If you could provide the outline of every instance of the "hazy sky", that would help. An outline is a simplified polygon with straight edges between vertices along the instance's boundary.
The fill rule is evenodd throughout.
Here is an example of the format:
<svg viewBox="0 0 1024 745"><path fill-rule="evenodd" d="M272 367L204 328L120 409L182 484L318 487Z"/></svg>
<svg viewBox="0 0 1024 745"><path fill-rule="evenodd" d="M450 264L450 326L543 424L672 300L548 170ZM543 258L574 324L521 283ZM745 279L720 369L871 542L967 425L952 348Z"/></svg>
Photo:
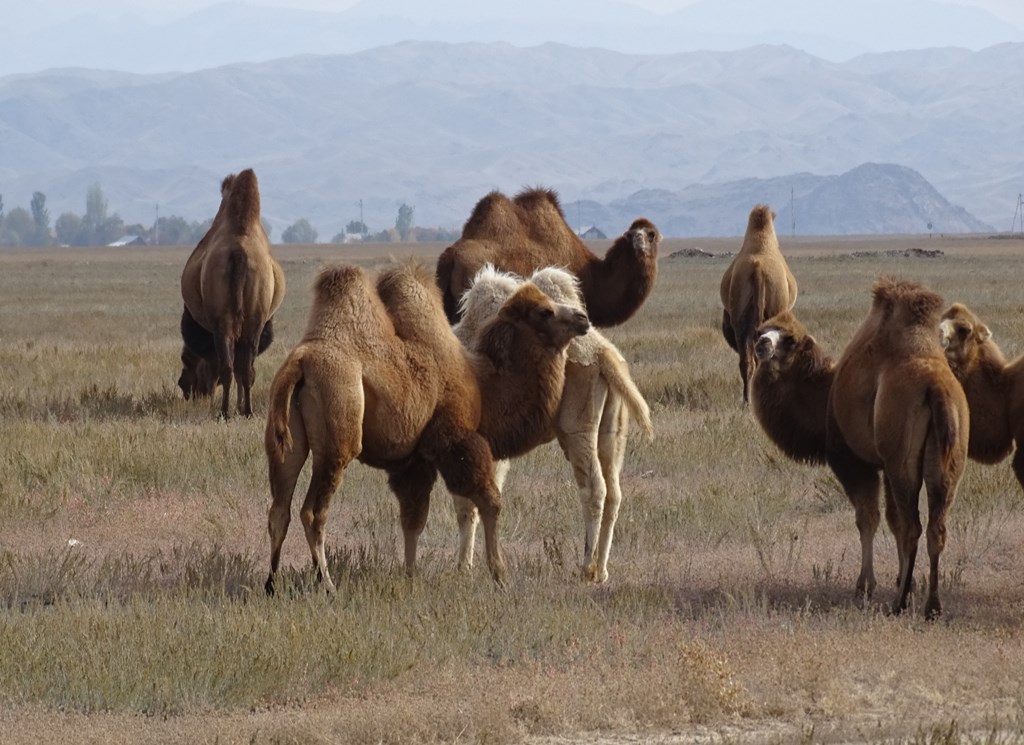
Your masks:
<svg viewBox="0 0 1024 745"><path fill-rule="evenodd" d="M30 3L19 0L0 0L5 17L9 17L12 11L27 23L39 23L41 19L48 23L63 19L69 19L88 11L102 15L127 12L146 17L167 19L214 4L217 0L176 0L172 3L165 0L91 0L86 5L79 0L35 0ZM950 0L950 4L980 7L1020 27L1024 27L1024 3L1020 0ZM357 0L262 0L250 4L317 10L338 11L354 5ZM670 11L690 4L696 0L622 0L623 2L657 11ZM417 4L423 0L408 0L412 4ZM891 0L897 4L901 0Z"/></svg>

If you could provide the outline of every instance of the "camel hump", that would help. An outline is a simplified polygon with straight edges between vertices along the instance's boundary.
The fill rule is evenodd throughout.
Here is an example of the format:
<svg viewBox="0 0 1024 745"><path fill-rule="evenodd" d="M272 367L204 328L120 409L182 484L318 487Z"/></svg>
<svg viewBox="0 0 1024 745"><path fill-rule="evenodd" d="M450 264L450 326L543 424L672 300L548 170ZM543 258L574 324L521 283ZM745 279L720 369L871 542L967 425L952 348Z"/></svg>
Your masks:
<svg viewBox="0 0 1024 745"><path fill-rule="evenodd" d="M577 309L583 310L583 304L579 281L576 275L557 267L545 267L534 272L530 279L536 286L557 303L565 304Z"/></svg>
<svg viewBox="0 0 1024 745"><path fill-rule="evenodd" d="M430 338L441 330L447 330L448 324L443 312L438 289L428 268L420 262L408 261L385 268L377 275L376 292L387 313L391 318L396 332L400 338Z"/></svg>
<svg viewBox="0 0 1024 745"><path fill-rule="evenodd" d="M463 237L470 236L475 236L479 234L496 221L503 222L507 220L507 215L513 212L514 206L511 200L505 195L499 191L495 190L488 193L478 201L463 228Z"/></svg>
<svg viewBox="0 0 1024 745"><path fill-rule="evenodd" d="M227 200L226 207L226 214L229 225L234 233L244 233L255 223L259 223L260 217L260 197L257 178L252 168L241 171L238 175L228 176L222 184L222 196Z"/></svg>
<svg viewBox="0 0 1024 745"><path fill-rule="evenodd" d="M942 296L915 282L887 277L880 277L872 288L873 307L881 311L884 319L894 319L910 325L938 325L938 315L943 303Z"/></svg>
<svg viewBox="0 0 1024 745"><path fill-rule="evenodd" d="M366 275L364 269L351 265L332 265L321 270L314 283L314 291L317 297L327 300L340 298L350 293L353 289L361 287L365 281Z"/></svg>
<svg viewBox="0 0 1024 745"><path fill-rule="evenodd" d="M774 219L776 215L767 204L757 204L750 213L748 220L748 231L757 231L774 230Z"/></svg>
<svg viewBox="0 0 1024 745"><path fill-rule="evenodd" d="M514 203L523 210L532 211L540 209L544 207L553 208L564 220L564 213L561 207L557 192L550 188L538 187L531 187L520 191L514 198Z"/></svg>

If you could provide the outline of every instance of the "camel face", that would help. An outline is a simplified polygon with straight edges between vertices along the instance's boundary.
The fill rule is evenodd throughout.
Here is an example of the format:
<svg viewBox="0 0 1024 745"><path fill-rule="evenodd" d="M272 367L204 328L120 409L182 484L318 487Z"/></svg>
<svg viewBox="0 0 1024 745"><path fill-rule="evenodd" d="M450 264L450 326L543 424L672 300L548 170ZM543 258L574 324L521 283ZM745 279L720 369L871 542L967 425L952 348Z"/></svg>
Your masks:
<svg viewBox="0 0 1024 745"><path fill-rule="evenodd" d="M768 320L759 327L755 333L754 353L760 366L764 365L776 375L786 373L803 359L816 360L820 356L817 343L792 313L785 311Z"/></svg>
<svg viewBox="0 0 1024 745"><path fill-rule="evenodd" d="M639 218L633 222L627 232L633 247L638 253L646 255L652 258L656 257L661 237L656 227L649 221L644 218Z"/></svg>
<svg viewBox="0 0 1024 745"><path fill-rule="evenodd" d="M525 284L503 305L498 317L528 329L546 346L562 349L573 339L586 333L591 326L586 314L578 309L556 303L532 284Z"/></svg>
<svg viewBox="0 0 1024 745"><path fill-rule="evenodd" d="M943 349L949 363L956 367L977 356L979 348L993 337L988 327L977 318L971 311L961 304L954 304L943 315L940 324L940 336Z"/></svg>

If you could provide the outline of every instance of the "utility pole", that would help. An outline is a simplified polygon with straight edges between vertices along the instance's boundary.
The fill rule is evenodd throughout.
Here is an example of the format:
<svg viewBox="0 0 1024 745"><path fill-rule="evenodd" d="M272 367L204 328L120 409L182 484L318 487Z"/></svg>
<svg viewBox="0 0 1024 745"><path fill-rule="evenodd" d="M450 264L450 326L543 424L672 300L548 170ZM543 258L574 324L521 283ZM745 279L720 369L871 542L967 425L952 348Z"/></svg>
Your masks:
<svg viewBox="0 0 1024 745"><path fill-rule="evenodd" d="M1010 233L1014 233L1017 224L1018 216L1020 214L1021 226L1021 232L1024 232L1024 195L1019 193Z"/></svg>
<svg viewBox="0 0 1024 745"><path fill-rule="evenodd" d="M361 235L365 236L367 231L363 216L363 201L361 197L358 204L360 211L360 229Z"/></svg>

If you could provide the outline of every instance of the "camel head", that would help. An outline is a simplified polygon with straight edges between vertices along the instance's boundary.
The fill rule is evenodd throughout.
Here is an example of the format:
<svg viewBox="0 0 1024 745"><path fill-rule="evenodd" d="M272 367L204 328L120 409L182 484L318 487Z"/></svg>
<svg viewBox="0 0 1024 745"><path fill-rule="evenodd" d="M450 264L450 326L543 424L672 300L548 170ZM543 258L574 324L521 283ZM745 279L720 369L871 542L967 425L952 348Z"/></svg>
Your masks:
<svg viewBox="0 0 1024 745"><path fill-rule="evenodd" d="M586 333L590 327L589 319L584 312L570 306L556 303L535 285L527 281L504 304L498 314L499 319L525 332L528 337L535 338L540 345L561 350L565 348L571 340Z"/></svg>
<svg viewBox="0 0 1024 745"><path fill-rule="evenodd" d="M628 237L635 251L652 259L656 258L661 238L659 231L652 222L642 217L635 219L624 235Z"/></svg>
<svg viewBox="0 0 1024 745"><path fill-rule="evenodd" d="M978 356L982 346L989 342L992 337L991 331L972 311L962 304L954 303L943 315L939 326L942 346L948 361L955 368L963 365Z"/></svg>
<svg viewBox="0 0 1024 745"><path fill-rule="evenodd" d="M181 354L182 368L177 384L182 391L185 400L189 400L193 397L207 397L212 395L216 386L216 377L213 368L207 360L184 347Z"/></svg>
<svg viewBox="0 0 1024 745"><path fill-rule="evenodd" d="M764 322L757 330L754 350L759 366L765 366L776 374L783 374L802 363L817 367L830 363L821 348L798 319L789 311L784 311Z"/></svg>

